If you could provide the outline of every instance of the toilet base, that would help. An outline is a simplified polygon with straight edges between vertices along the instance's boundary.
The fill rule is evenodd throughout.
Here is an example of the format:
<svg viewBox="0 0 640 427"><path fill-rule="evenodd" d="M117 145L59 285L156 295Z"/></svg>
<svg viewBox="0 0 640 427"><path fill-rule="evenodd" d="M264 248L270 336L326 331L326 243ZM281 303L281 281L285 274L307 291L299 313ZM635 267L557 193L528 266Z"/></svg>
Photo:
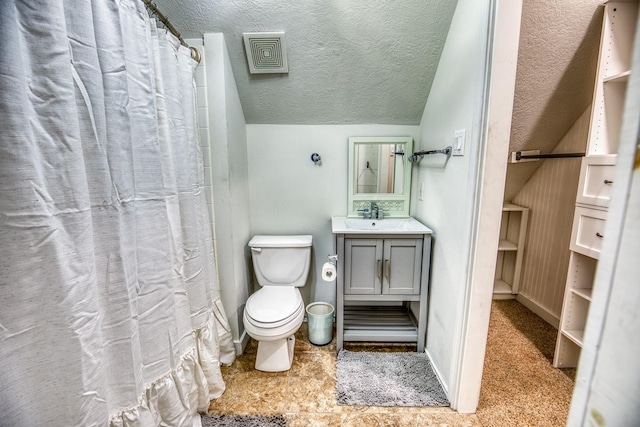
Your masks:
<svg viewBox="0 0 640 427"><path fill-rule="evenodd" d="M294 351L295 335L288 336L290 337L272 341L258 341L258 347L255 365L255 369L266 372L280 372L289 370L292 366Z"/></svg>

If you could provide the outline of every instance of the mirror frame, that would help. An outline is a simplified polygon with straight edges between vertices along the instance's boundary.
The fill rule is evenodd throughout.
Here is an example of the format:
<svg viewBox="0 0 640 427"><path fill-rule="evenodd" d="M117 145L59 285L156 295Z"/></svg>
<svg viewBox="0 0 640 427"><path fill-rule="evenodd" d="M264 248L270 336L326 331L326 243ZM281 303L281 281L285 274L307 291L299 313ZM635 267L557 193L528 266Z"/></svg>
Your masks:
<svg viewBox="0 0 640 427"><path fill-rule="evenodd" d="M349 137L349 151L348 158L349 162L348 179L348 217L360 217L363 215L357 211L369 207L371 202L376 202L383 211L385 217L409 217L409 208L411 188L411 164L408 160L409 156L413 153L413 137ZM356 194L356 184L357 162L356 150L357 146L364 144L405 144L403 160L404 175L403 184L403 194L376 193Z"/></svg>

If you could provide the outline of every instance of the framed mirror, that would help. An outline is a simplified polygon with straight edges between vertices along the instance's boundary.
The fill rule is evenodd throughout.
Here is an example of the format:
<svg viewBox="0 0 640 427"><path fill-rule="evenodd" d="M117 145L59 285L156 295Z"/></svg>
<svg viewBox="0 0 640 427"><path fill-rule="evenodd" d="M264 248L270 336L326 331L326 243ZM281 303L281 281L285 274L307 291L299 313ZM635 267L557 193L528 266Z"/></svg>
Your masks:
<svg viewBox="0 0 640 427"><path fill-rule="evenodd" d="M370 207L371 202L376 202L379 208L383 210L385 217L409 217L409 211L411 168L411 163L407 160L412 153L412 145L413 141L411 137L349 137L348 207L348 216L353 217L362 216L362 210Z"/></svg>

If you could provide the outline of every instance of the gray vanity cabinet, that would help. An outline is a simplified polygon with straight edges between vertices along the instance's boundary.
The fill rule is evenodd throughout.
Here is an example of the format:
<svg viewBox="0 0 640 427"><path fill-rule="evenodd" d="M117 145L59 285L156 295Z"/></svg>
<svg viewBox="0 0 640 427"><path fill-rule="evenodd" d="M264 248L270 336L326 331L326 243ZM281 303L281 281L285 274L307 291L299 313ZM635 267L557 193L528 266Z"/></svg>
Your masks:
<svg viewBox="0 0 640 427"><path fill-rule="evenodd" d="M423 352L425 343L431 242L431 230L427 229L430 234L349 234L335 233L335 242L338 256L337 275L336 317L337 351L342 348L344 342L416 342L418 352Z"/></svg>
<svg viewBox="0 0 640 427"><path fill-rule="evenodd" d="M347 238L345 242L345 295L365 295L388 294L401 295L405 294L416 295L420 294L420 279L423 239L399 238L378 239L362 238Z"/></svg>

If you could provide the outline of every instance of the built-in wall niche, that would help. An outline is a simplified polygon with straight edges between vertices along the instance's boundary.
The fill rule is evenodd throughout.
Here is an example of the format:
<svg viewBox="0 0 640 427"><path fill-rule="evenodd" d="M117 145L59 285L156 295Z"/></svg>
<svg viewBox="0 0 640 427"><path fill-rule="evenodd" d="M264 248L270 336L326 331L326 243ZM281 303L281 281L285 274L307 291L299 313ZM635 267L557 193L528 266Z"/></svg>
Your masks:
<svg viewBox="0 0 640 427"><path fill-rule="evenodd" d="M521 275L523 255L528 221L529 209L518 205L508 203L503 206L498 250L494 283L493 299L514 299L518 293Z"/></svg>
<svg viewBox="0 0 640 427"><path fill-rule="evenodd" d="M412 137L349 137L348 208L348 216L353 217L362 216L362 210L370 208L371 202L375 202L385 217L409 217L409 211L411 172L411 164L408 159L412 153L413 141Z"/></svg>

